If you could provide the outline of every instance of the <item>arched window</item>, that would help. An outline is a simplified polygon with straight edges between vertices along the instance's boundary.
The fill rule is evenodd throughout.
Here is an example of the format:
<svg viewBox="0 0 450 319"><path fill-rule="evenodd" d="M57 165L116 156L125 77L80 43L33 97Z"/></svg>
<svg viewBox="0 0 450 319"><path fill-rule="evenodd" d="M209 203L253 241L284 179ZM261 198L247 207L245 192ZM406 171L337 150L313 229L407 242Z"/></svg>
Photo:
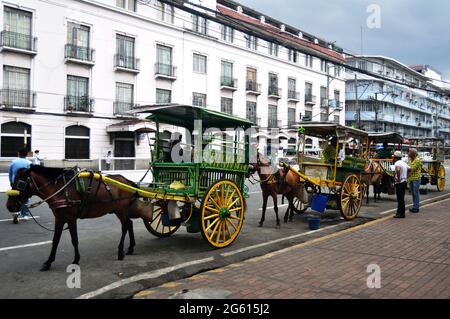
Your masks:
<svg viewBox="0 0 450 319"><path fill-rule="evenodd" d="M82 126L68 126L65 131L65 159L90 159L90 132L89 128Z"/></svg>
<svg viewBox="0 0 450 319"><path fill-rule="evenodd" d="M27 124L20 122L9 122L1 125L1 157L16 157L19 150L23 148L27 149L29 152L31 149L31 126Z"/></svg>
<svg viewBox="0 0 450 319"><path fill-rule="evenodd" d="M309 138L307 140L306 138L305 144L305 148L313 148L313 140Z"/></svg>

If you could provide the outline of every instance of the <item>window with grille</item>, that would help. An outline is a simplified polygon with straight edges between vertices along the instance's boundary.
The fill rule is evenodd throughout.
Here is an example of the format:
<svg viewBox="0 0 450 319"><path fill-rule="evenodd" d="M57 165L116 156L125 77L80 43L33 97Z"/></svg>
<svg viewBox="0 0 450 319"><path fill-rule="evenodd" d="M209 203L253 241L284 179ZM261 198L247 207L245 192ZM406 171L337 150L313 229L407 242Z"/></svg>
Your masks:
<svg viewBox="0 0 450 319"><path fill-rule="evenodd" d="M296 114L296 109L294 108L288 108L288 125L291 126L295 125L297 121Z"/></svg>
<svg viewBox="0 0 450 319"><path fill-rule="evenodd" d="M156 89L156 103L159 104L167 104L171 103L171 92L170 90L160 89Z"/></svg>
<svg viewBox="0 0 450 319"><path fill-rule="evenodd" d="M221 112L229 114L233 114L233 99L229 98L222 97L221 100Z"/></svg>
<svg viewBox="0 0 450 319"><path fill-rule="evenodd" d="M278 109L276 105L269 105L268 110L268 128L274 128L278 127Z"/></svg>
<svg viewBox="0 0 450 319"><path fill-rule="evenodd" d="M26 50L32 50L32 13L29 12L8 7L5 6L3 19L4 27L2 34L2 45L21 49Z"/></svg>
<svg viewBox="0 0 450 319"><path fill-rule="evenodd" d="M81 60L92 60L90 48L90 27L86 26L75 23L69 22L68 25L67 36L66 57L73 58Z"/></svg>
<svg viewBox="0 0 450 319"><path fill-rule="evenodd" d="M246 118L250 121L256 124L257 124L257 103L255 102L247 101L247 105Z"/></svg>
<svg viewBox="0 0 450 319"><path fill-rule="evenodd" d="M203 55L194 53L193 56L193 70L195 73L206 74L207 74L207 57Z"/></svg>
<svg viewBox="0 0 450 319"><path fill-rule="evenodd" d="M194 91L193 96L193 104L194 106L205 107L207 106L207 95L205 94L199 93L195 93Z"/></svg>
<svg viewBox="0 0 450 319"><path fill-rule="evenodd" d="M117 66L131 69L135 69L137 68L135 56L135 38L129 37L123 35L117 34L116 37L117 62Z"/></svg>
<svg viewBox="0 0 450 319"><path fill-rule="evenodd" d="M202 34L207 35L207 22L206 18L195 15L192 16L193 24L193 31Z"/></svg>
<svg viewBox="0 0 450 319"><path fill-rule="evenodd" d="M254 36L251 35L247 35L245 36L247 48L250 49L257 50L258 46L258 38Z"/></svg>
<svg viewBox="0 0 450 319"><path fill-rule="evenodd" d="M234 40L234 29L230 27L225 25L221 25L221 39L224 41L231 42L231 44Z"/></svg>
<svg viewBox="0 0 450 319"><path fill-rule="evenodd" d="M137 0L116 0L116 5L121 8L136 12L137 6Z"/></svg>
<svg viewBox="0 0 450 319"><path fill-rule="evenodd" d="M133 105L134 97L133 98L134 92L134 87L132 84L116 82L116 95L115 108L114 113L117 114L125 114L132 109Z"/></svg>
<svg viewBox="0 0 450 319"><path fill-rule="evenodd" d="M269 55L273 55L272 56L278 57L278 54L279 48L278 44L277 44L270 42L269 43Z"/></svg>
<svg viewBox="0 0 450 319"><path fill-rule="evenodd" d="M90 132L89 128L82 126L68 126L65 131L65 159L90 159Z"/></svg>

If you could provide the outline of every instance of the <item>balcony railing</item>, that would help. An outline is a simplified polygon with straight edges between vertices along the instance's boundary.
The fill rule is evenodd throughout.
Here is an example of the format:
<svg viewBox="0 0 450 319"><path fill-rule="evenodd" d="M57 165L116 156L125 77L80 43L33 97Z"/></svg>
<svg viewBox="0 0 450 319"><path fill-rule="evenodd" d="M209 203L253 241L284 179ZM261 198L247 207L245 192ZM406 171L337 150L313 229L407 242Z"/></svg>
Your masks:
<svg viewBox="0 0 450 319"><path fill-rule="evenodd" d="M246 91L249 93L257 94L261 94L261 84L258 83L254 81L247 81L246 84Z"/></svg>
<svg viewBox="0 0 450 319"><path fill-rule="evenodd" d="M176 79L176 74L177 68L174 66L170 64L159 63L155 63L155 76L158 77L163 77L167 78Z"/></svg>
<svg viewBox="0 0 450 319"><path fill-rule="evenodd" d="M136 58L133 56L129 56L118 54L117 53L114 57L114 65L117 70L129 71L134 73L138 73L139 71L140 60Z"/></svg>
<svg viewBox="0 0 450 319"><path fill-rule="evenodd" d="M9 48L10 49L14 49L23 51L27 51L32 54L36 54L37 48L37 37L33 37L30 35L15 32L7 31L1 31L1 45L3 49Z"/></svg>
<svg viewBox="0 0 450 319"><path fill-rule="evenodd" d="M256 124L258 124L258 117L257 119L256 115L247 115L247 120L248 120L253 123Z"/></svg>
<svg viewBox="0 0 450 319"><path fill-rule="evenodd" d="M231 77L223 76L221 78L221 87L224 88L233 90L237 90L237 84L238 80Z"/></svg>
<svg viewBox="0 0 450 319"><path fill-rule="evenodd" d="M87 96L78 96L68 95L65 97L64 104L64 111L67 112L93 113L94 111L94 100L90 98Z"/></svg>
<svg viewBox="0 0 450 319"><path fill-rule="evenodd" d="M280 88L276 86L269 86L268 94L270 97L274 97L279 98L281 97L281 92L282 92L281 88Z"/></svg>
<svg viewBox="0 0 450 319"><path fill-rule="evenodd" d="M343 109L344 105L344 103L334 99L329 101L329 106L332 108Z"/></svg>
<svg viewBox="0 0 450 319"><path fill-rule="evenodd" d="M316 103L316 96L309 94L305 94L305 102L306 104L310 104L315 105Z"/></svg>
<svg viewBox="0 0 450 319"><path fill-rule="evenodd" d="M17 107L20 108L27 108L31 109L35 108L35 101L36 93L29 90L11 89L2 89L0 96L1 99L0 104L2 107L9 108Z"/></svg>
<svg viewBox="0 0 450 319"><path fill-rule="evenodd" d="M94 56L95 50L88 47L77 46L72 44L66 44L65 47L65 58L68 59L74 60L78 60L83 62L92 63L94 62Z"/></svg>
<svg viewBox="0 0 450 319"><path fill-rule="evenodd" d="M300 101L300 92L289 90L288 93L288 99L292 101Z"/></svg>
<svg viewBox="0 0 450 319"><path fill-rule="evenodd" d="M134 117L134 115L130 113L129 113L132 109L136 107L136 104L130 102L116 101L115 101L113 106L114 110L114 115L117 115Z"/></svg>
<svg viewBox="0 0 450 319"><path fill-rule="evenodd" d="M281 124L281 121L279 121L275 118L269 118L268 121L268 128L279 128Z"/></svg>

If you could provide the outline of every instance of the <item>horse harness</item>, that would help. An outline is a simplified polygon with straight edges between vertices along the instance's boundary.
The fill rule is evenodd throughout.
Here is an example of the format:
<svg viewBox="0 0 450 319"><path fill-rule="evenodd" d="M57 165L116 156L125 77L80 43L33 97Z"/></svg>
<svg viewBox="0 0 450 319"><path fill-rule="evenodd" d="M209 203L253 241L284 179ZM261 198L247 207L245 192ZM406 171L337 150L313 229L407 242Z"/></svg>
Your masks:
<svg viewBox="0 0 450 319"><path fill-rule="evenodd" d="M73 168L65 171L55 179L49 182L42 187L38 187L33 177L30 175L29 179L30 179L37 192L42 194L41 190L52 184L57 184L61 178L63 182L63 187L44 201L38 203L39 205L46 201L50 207L55 210L77 207L77 216L81 219L85 218L90 209L92 201L97 198L101 187L103 185L110 198L110 201L104 201L110 203L127 199L134 199L131 203L138 198L136 193L129 197L119 198L114 198L110 186L100 179L92 197L95 172L90 170L87 189L83 179L79 177L80 170L77 166ZM70 199L68 187L75 181L76 190L82 199L73 200L75 199ZM64 191L64 199L58 199L50 200L61 192Z"/></svg>

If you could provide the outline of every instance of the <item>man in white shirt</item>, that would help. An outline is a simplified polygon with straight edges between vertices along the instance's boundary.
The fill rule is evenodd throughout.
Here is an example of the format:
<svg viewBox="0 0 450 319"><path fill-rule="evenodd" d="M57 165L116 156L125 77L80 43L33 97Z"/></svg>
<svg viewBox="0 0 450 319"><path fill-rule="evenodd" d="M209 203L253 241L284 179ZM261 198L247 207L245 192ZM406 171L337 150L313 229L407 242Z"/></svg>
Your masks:
<svg viewBox="0 0 450 319"><path fill-rule="evenodd" d="M402 154L400 151L396 151L393 156L395 164L394 165L394 179L398 206L396 215L393 217L401 219L405 218L405 196L407 185L408 170L409 168L407 164L402 160Z"/></svg>
<svg viewBox="0 0 450 319"><path fill-rule="evenodd" d="M41 165L43 160L45 160L41 157L40 156L40 152L39 150L35 150L34 155L33 153L32 164L35 165Z"/></svg>

